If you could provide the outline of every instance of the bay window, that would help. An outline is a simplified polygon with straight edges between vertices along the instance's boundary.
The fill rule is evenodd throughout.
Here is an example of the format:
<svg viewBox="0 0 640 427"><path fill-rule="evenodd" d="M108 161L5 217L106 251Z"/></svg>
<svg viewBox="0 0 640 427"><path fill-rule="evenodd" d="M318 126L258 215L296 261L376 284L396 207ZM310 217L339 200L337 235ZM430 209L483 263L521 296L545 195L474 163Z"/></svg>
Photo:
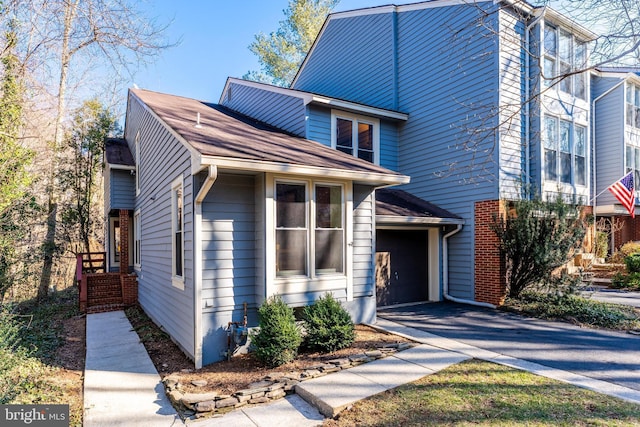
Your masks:
<svg viewBox="0 0 640 427"><path fill-rule="evenodd" d="M345 232L344 228L343 189L342 185L318 183L277 181L275 187L275 213L276 277L306 276L314 277L326 274L344 274Z"/></svg>
<svg viewBox="0 0 640 427"><path fill-rule="evenodd" d="M633 127L640 128L640 87L632 84L627 83L626 90L625 98L626 112L626 124Z"/></svg>
<svg viewBox="0 0 640 427"><path fill-rule="evenodd" d="M625 148L625 173L634 172L634 182L640 182L640 147L633 146L626 143Z"/></svg>

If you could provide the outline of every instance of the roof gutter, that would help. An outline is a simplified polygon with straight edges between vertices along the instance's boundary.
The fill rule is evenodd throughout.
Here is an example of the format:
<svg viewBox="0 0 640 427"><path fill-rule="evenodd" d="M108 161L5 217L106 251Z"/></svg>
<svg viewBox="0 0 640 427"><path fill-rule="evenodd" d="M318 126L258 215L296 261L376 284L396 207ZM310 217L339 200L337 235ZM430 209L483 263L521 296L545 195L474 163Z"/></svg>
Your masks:
<svg viewBox="0 0 640 427"><path fill-rule="evenodd" d="M454 302L495 309L496 307L495 305L488 303L458 298L453 296L449 295L449 291L448 287L449 283L448 272L448 238L459 232L462 228L462 224L458 224L456 228L452 231L444 235L442 239L443 253L443 297L448 300Z"/></svg>
<svg viewBox="0 0 640 427"><path fill-rule="evenodd" d="M194 361L196 369L200 369L203 363L202 346L202 301L201 297L202 285L202 267L203 263L202 254L202 204L207 195L217 179L218 175L217 165L208 165L206 178L194 200L194 301Z"/></svg>

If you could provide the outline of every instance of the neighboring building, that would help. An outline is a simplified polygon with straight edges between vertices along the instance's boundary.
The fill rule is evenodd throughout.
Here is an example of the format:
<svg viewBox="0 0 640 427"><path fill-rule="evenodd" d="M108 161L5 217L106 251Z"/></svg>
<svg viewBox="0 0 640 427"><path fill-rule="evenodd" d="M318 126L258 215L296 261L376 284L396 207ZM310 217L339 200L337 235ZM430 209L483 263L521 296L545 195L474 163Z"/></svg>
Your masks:
<svg viewBox="0 0 640 427"><path fill-rule="evenodd" d="M632 220L627 211L606 188L632 170L637 191L640 187L640 68L602 68L595 71L592 78L592 92L595 160L592 166L596 177L594 192L597 196L595 213L597 218L616 218L620 223L620 227L610 238L610 251L629 241L640 241L640 216ZM639 204L636 195L636 206ZM636 207L636 214L640 213Z"/></svg>
<svg viewBox="0 0 640 427"><path fill-rule="evenodd" d="M524 2L478 2L440 0L399 6L385 6L330 14L290 88L285 90L230 78L220 99L221 104L281 127L292 116L287 108L305 96L352 101L371 107L404 113L407 119L395 120L370 112L350 113L328 103L299 101L308 107L297 111L297 133L355 155L356 135L343 144L343 127L372 126L375 133L373 154L358 145L358 156L410 176L412 181L401 188L416 197L432 202L465 220L459 233L443 227L439 232L447 235L440 281L428 283L430 301L448 296L461 300L500 304L504 296L504 274L494 235L489 226L493 216L503 209L501 200L522 197L527 191L549 197L558 194L587 203L590 195L590 85L587 72L560 78L553 77L587 67L587 44L596 35L549 8L533 8ZM388 247L410 247L408 253L425 253L423 239L408 240L409 230L425 230L425 223L395 223L396 232L387 232L388 224L378 221L378 252L389 252ZM423 263L414 262L391 269L393 279L398 275L401 287L423 286ZM414 297L390 302L416 301ZM427 243L426 253L433 249L433 244ZM404 257L401 251L390 259Z"/></svg>

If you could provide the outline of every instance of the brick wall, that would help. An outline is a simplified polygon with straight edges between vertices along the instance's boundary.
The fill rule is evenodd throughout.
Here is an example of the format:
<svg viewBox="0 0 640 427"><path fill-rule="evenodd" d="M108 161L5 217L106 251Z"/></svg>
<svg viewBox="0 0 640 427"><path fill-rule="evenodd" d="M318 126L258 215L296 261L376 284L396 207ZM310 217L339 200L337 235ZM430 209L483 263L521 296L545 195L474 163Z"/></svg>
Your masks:
<svg viewBox="0 0 640 427"><path fill-rule="evenodd" d="M623 224L622 228L614 233L614 241L615 249L618 249L624 244L631 241L640 241L640 216L633 218L629 216L618 216L617 219L619 221Z"/></svg>
<svg viewBox="0 0 640 427"><path fill-rule="evenodd" d="M120 235L120 273L125 274L129 274L129 210L120 210L119 213Z"/></svg>
<svg viewBox="0 0 640 427"><path fill-rule="evenodd" d="M101 273L99 274L85 274L81 281L80 311L84 312L95 313L116 310L120 310L125 307L137 304L137 276L133 274L107 273ZM86 289L86 300L84 300L82 288Z"/></svg>
<svg viewBox="0 0 640 427"><path fill-rule="evenodd" d="M498 248L498 238L490 227L493 221L493 216L505 212L504 203L498 200L475 202L475 262L474 266L475 280L475 301L484 302L496 305L503 305L506 293L506 273L505 262Z"/></svg>

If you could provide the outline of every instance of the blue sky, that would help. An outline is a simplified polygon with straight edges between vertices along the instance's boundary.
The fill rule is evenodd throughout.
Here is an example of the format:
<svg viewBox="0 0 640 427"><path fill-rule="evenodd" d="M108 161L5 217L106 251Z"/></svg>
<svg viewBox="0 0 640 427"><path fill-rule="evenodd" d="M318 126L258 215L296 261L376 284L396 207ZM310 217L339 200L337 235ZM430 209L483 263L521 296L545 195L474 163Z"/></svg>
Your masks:
<svg viewBox="0 0 640 427"><path fill-rule="evenodd" d="M259 70L259 65L255 56L248 50L248 46L254 39L254 35L260 32L269 33L277 29L280 21L284 19L283 11L287 6L288 0L202 0L181 2L173 0L149 0L146 6L150 9L148 15L154 17L160 22L173 21L167 34L169 39L175 40L182 38L182 44L164 51L155 63L139 70L131 85L136 84L141 88L199 99L217 103L227 77L240 77L250 70ZM342 0L335 10L340 11L390 4L403 4L415 2L415 0L400 1L378 0Z"/></svg>

